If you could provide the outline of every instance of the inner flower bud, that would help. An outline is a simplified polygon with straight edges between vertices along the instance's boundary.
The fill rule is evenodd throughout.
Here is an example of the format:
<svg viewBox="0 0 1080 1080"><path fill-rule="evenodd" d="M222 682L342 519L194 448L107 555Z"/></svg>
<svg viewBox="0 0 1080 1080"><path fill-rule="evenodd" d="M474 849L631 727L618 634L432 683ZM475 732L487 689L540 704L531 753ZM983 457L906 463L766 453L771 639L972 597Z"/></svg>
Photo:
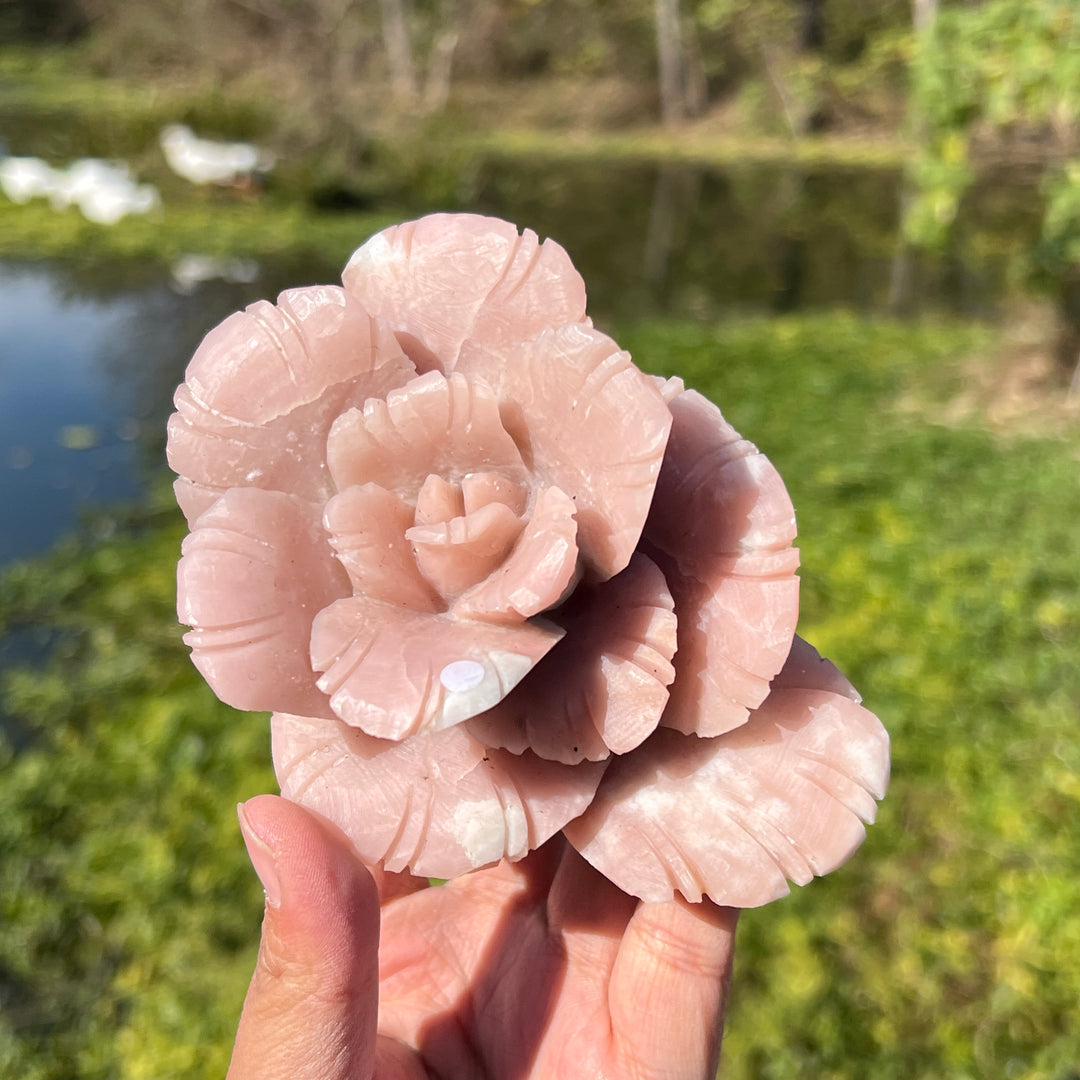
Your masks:
<svg viewBox="0 0 1080 1080"><path fill-rule="evenodd" d="M523 486L495 472L475 472L467 475L463 478L460 485L464 506L464 513L471 513L492 502L504 503L517 515L521 515L525 512L527 500L527 491Z"/></svg>
<svg viewBox="0 0 1080 1080"><path fill-rule="evenodd" d="M523 521L504 503L496 501L484 505L474 512L436 524L412 526L404 535L411 542L420 571L445 599L451 600L486 578L500 565L515 543L523 528Z"/></svg>
<svg viewBox="0 0 1080 1080"><path fill-rule="evenodd" d="M418 526L435 524L448 521L466 513L462 487L438 474L432 473L427 476L417 495L414 522Z"/></svg>

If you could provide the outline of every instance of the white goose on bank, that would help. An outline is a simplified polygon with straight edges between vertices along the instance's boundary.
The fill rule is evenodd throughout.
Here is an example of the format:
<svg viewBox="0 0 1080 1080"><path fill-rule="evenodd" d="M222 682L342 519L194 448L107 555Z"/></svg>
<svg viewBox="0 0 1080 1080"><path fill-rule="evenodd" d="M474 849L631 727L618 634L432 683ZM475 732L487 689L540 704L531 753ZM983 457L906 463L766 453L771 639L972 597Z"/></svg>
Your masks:
<svg viewBox="0 0 1080 1080"><path fill-rule="evenodd" d="M54 209L61 210L76 205L85 218L98 224L113 225L129 214L144 214L160 205L159 193L152 185L135 183L127 166L96 159L78 159L66 169L54 169L39 158L8 157L0 161L0 189L13 202L24 203L39 197L48 198Z"/></svg>
<svg viewBox="0 0 1080 1080"><path fill-rule="evenodd" d="M68 169L57 174L57 180L49 197L54 207L60 209L76 204L86 219L99 224L112 225L129 214L144 214L161 204L156 188L147 184L138 185L131 177L127 165L110 163L97 159L81 159L74 162Z"/></svg>
<svg viewBox="0 0 1080 1080"><path fill-rule="evenodd" d="M0 162L0 189L9 200L18 204L24 204L36 197L48 197L51 193L57 175L55 170L41 159L33 157L5 157Z"/></svg>
<svg viewBox="0 0 1080 1080"><path fill-rule="evenodd" d="M236 185L247 181L254 172L267 170L273 166L274 158L248 143L226 143L200 138L188 126L171 123L160 132L159 142L168 165L175 173L194 184Z"/></svg>

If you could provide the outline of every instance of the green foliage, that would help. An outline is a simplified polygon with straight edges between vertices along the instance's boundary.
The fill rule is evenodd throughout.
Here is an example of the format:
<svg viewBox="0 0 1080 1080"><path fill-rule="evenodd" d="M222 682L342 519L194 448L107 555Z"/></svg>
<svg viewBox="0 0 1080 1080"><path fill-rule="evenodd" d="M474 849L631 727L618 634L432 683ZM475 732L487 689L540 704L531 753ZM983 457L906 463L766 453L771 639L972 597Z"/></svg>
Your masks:
<svg viewBox="0 0 1080 1080"><path fill-rule="evenodd" d="M166 206L163 210L144 216L131 216L110 227L89 222L74 208L58 213L43 199L20 206L0 198L0 257L114 257L171 260L193 250L212 255L256 257L317 255L320 259L342 264L361 240L401 218L399 214L316 214L298 206L219 201L210 198Z"/></svg>
<svg viewBox="0 0 1080 1080"><path fill-rule="evenodd" d="M1043 263L1053 270L1064 265L1080 268L1080 157L1066 162L1060 167L1050 170L1044 178L1043 185L1047 208L1043 223L1041 253Z"/></svg>
<svg viewBox="0 0 1080 1080"><path fill-rule="evenodd" d="M877 824L849 866L786 899L742 917L723 1075L734 1080L783 1080L807 1077L959 1080L979 1076L1066 1080L1080 1053L1074 1015L1080 992L1080 917L1074 900L1080 857L1070 825L1080 810L1080 753L1074 731L1080 694L1080 580L1073 555L1080 500L1076 474L1077 439L1026 441L925 423L909 405L955 394L965 358L989 345L985 330L945 324L902 325L833 314L709 326L652 321L615 330L643 367L679 375L711 396L775 460L793 495L802 532L803 633L848 672L894 737L894 778ZM186 658L173 615L173 569L182 527L164 497L132 529L103 544L65 547L46 559L11 568L0 583L0 626L8 641L0 713L16 719L28 748L4 747L0 797L0 1072L36 1080L222 1076L257 936L260 898L233 821L234 802L272 787L266 720L217 705ZM40 664L15 660L47 645L52 655Z"/></svg>
<svg viewBox="0 0 1080 1080"><path fill-rule="evenodd" d="M925 49L919 52L914 67L914 91L921 115L936 129L959 129L978 117L997 129L1039 121L1071 126L1080 116L1080 14L1071 0L1042 0L1034 4L1021 0L994 0L980 5L948 6L939 13Z"/></svg>
<svg viewBox="0 0 1080 1080"><path fill-rule="evenodd" d="M913 242L932 247L943 247L962 198L975 176L969 162L973 142L980 140L1007 144L1026 139L1042 144L1036 159L1044 165L1047 150L1074 148L1080 132L1080 9L1073 0L990 0L984 4L944 7L918 47L911 69L914 121L924 146L913 171L918 196L906 221L907 234ZM1075 208L1080 196L1080 173L1075 159L1048 172L1043 261L1052 270L1077 262L1080 239L1080 217Z"/></svg>

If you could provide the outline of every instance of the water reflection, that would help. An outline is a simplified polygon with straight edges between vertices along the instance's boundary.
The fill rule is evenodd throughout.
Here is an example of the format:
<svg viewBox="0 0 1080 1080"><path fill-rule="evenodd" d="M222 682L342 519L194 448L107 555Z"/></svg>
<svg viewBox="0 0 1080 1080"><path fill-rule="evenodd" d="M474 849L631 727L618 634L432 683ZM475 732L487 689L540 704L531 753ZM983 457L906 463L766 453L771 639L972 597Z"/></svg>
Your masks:
<svg viewBox="0 0 1080 1080"><path fill-rule="evenodd" d="M51 273L43 268L15 270L0 266L0 562L39 549L69 523L72 508L82 502L131 496L130 465L133 455L130 403L123 395L107 393L93 367L85 362L99 341L114 337L135 306L133 298L118 298L107 304L63 298ZM71 429L82 429L83 439L71 445Z"/></svg>
<svg viewBox="0 0 1080 1080"><path fill-rule="evenodd" d="M562 241L589 283L591 307L599 313L623 317L657 314L694 318L718 318L737 310L774 312L838 305L870 313L886 313L899 216L899 174L893 170L818 168L768 164L719 169L681 165L631 165L614 168L579 162L487 162L474 165L461 206L508 217ZM1037 204L1027 188L993 183L972 191L954 246L940 258L916 255L910 268L912 309L984 317L992 315L1008 285L1014 259L1038 234Z"/></svg>

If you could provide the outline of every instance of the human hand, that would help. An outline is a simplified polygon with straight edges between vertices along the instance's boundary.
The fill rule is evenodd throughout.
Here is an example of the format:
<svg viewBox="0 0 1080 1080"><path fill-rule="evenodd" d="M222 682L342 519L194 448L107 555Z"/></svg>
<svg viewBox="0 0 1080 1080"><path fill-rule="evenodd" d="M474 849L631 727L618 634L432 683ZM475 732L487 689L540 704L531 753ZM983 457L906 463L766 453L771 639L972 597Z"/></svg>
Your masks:
<svg viewBox="0 0 1080 1080"><path fill-rule="evenodd" d="M228 1080L414 1080L443 1077L459 1080L569 1080L632 1077L636 1080L699 1080L715 1075L738 911L705 903L643 903L620 891L557 837L518 863L503 863L434 888L421 878L366 870L339 829L309 811L275 796L258 796L240 807L241 828L268 897L260 951L241 1019Z"/></svg>

